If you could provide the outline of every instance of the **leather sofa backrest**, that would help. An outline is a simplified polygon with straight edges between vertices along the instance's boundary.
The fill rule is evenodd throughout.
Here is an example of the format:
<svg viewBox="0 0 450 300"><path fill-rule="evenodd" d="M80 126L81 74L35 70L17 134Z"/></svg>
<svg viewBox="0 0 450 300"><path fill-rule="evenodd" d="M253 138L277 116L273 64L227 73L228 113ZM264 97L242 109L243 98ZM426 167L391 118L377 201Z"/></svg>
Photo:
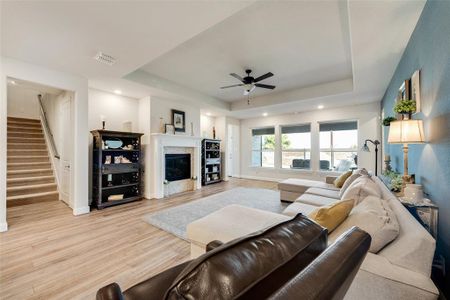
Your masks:
<svg viewBox="0 0 450 300"><path fill-rule="evenodd" d="M259 299L266 298L281 287L318 256L327 247L327 231L303 215L297 215L296 217L267 229L242 238L223 245L209 252L194 260L180 273L166 293L166 299Z"/></svg>
<svg viewBox="0 0 450 300"><path fill-rule="evenodd" d="M371 241L370 235L355 226L347 231L331 245L309 265L276 292L269 297L269 299L275 300L283 300L300 299L304 300L323 299L327 299L334 300L343 299L368 251Z"/></svg>

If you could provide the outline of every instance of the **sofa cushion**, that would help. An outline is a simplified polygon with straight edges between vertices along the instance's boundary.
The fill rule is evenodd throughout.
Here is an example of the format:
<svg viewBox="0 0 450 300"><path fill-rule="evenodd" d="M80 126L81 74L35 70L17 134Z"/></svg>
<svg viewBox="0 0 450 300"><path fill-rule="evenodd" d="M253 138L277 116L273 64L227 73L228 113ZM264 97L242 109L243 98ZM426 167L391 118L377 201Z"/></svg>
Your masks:
<svg viewBox="0 0 450 300"><path fill-rule="evenodd" d="M316 206L324 206L333 203L337 201L337 199L317 195L309 194L304 194L297 198L296 202L299 202Z"/></svg>
<svg viewBox="0 0 450 300"><path fill-rule="evenodd" d="M353 173L344 183L339 192L339 199L341 199L345 192L348 188L357 178L361 176L361 175L357 173Z"/></svg>
<svg viewBox="0 0 450 300"><path fill-rule="evenodd" d="M353 199L348 199L350 200L337 201L329 205L317 208L315 210L308 214L309 217L320 225L328 229L329 232L331 232L346 219L353 207L354 203Z"/></svg>
<svg viewBox="0 0 450 300"><path fill-rule="evenodd" d="M344 183L347 179L349 177L352 175L352 171L347 171L339 176L339 177L335 179L334 183L333 183L335 187L339 188L343 188L342 187Z"/></svg>
<svg viewBox="0 0 450 300"><path fill-rule="evenodd" d="M284 215L292 217L295 216L300 213L307 215L316 209L317 209L317 206L308 204L306 204L299 202L295 202L291 204L283 211L283 213Z"/></svg>
<svg viewBox="0 0 450 300"><path fill-rule="evenodd" d="M327 189L338 190L340 190L333 185L325 182L312 180L300 179L289 178L289 179L284 180L278 184L278 189L280 190L284 190L293 192L297 192L301 194L305 192L308 188L313 187L318 187Z"/></svg>
<svg viewBox="0 0 450 300"><path fill-rule="evenodd" d="M316 195L327 197L329 198L340 199L340 191L336 190L325 189L321 188L316 188L315 187L307 189L305 193L307 194L311 194Z"/></svg>
<svg viewBox="0 0 450 300"><path fill-rule="evenodd" d="M221 246L192 261L179 275L168 290L164 299L235 299L241 297L249 299L264 299L283 285L305 267L327 247L327 231L303 215L298 215L294 219L290 219L272 227L241 238ZM273 274L272 278L268 277Z"/></svg>
<svg viewBox="0 0 450 300"><path fill-rule="evenodd" d="M382 249L386 245L397 237L399 233L399 225L395 215L387 202L376 196L369 196L356 206L355 206L344 222L335 229L330 236L330 241L334 240L340 235L352 227L356 226L369 233L372 237L372 241L369 252L376 253Z"/></svg>
<svg viewBox="0 0 450 300"><path fill-rule="evenodd" d="M346 190L343 194L341 199L355 199L355 206L368 196L372 195L373 196L381 197L381 191L377 184L369 177L364 175L357 178Z"/></svg>

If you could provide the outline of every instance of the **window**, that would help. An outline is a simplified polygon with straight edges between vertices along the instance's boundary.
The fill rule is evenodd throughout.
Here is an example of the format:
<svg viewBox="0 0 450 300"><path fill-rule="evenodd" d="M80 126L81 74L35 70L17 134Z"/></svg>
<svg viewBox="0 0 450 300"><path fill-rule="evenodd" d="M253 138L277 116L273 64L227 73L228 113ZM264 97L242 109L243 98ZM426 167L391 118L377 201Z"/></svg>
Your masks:
<svg viewBox="0 0 450 300"><path fill-rule="evenodd" d="M252 129L252 167L274 167L274 160L275 138L275 131L273 127L268 128Z"/></svg>
<svg viewBox="0 0 450 300"><path fill-rule="evenodd" d="M282 150L282 168L301 169L310 169L311 134L311 127L310 124L303 125L281 126Z"/></svg>
<svg viewBox="0 0 450 300"><path fill-rule="evenodd" d="M352 121L350 122L322 123L319 125L320 131L320 169L334 171L343 172L355 167L357 163L357 121Z"/></svg>

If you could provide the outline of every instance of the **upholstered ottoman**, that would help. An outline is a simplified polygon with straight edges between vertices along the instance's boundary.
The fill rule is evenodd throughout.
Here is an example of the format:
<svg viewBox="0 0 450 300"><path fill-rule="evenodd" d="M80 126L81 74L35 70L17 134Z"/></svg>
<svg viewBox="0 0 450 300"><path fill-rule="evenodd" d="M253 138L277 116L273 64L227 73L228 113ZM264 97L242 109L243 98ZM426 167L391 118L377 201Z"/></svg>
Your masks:
<svg viewBox="0 0 450 300"><path fill-rule="evenodd" d="M219 240L223 242L227 242L234 239L260 230L287 220L291 218L284 215L256 209L237 205L230 205L193 222L187 226L187 235L191 245L191 258L195 258L206 252L206 244L214 240Z"/></svg>
<svg viewBox="0 0 450 300"><path fill-rule="evenodd" d="M292 178L284 180L278 184L278 188L280 191L280 201L286 201L293 202L297 200L299 196L305 193L308 189L312 187L332 190L339 191L339 188L336 188L332 183L335 177L327 177L325 182L312 180L300 179L296 179Z"/></svg>

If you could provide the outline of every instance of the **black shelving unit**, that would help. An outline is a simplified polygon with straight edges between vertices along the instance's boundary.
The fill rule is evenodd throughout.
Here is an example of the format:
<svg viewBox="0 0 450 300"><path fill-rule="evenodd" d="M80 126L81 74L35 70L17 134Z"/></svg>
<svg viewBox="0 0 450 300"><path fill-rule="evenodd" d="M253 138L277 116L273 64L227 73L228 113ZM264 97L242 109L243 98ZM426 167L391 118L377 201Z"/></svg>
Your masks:
<svg viewBox="0 0 450 300"><path fill-rule="evenodd" d="M204 139L202 142L202 185L207 185L215 183L222 181L221 175L222 167L220 145L221 140L211 139Z"/></svg>
<svg viewBox="0 0 450 300"><path fill-rule="evenodd" d="M141 160L141 133L136 133L102 130L95 130L91 132L93 136L93 191L92 189L93 200L91 206L101 209L111 206L130 202L142 199L142 194L141 173L142 169ZM123 144L117 148L112 148L112 146L108 146L108 141L114 141ZM111 200L110 196L114 195L123 195L121 199L115 200ZM115 157L123 157L123 161L115 164ZM109 156L110 162L106 163Z"/></svg>

